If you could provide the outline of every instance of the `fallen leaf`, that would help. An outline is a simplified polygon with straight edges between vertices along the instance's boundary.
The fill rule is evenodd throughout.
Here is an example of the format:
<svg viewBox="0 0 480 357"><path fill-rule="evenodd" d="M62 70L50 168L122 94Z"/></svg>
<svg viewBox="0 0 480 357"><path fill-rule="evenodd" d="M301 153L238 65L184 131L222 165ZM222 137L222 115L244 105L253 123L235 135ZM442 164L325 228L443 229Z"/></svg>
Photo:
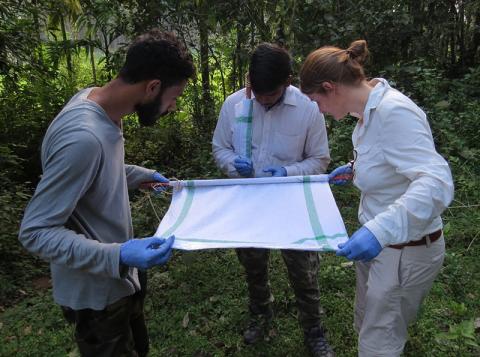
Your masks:
<svg viewBox="0 0 480 357"><path fill-rule="evenodd" d="M80 354L77 348L75 348L75 349L68 353L67 357L80 357Z"/></svg>
<svg viewBox="0 0 480 357"><path fill-rule="evenodd" d="M187 328L187 327L189 323L189 313L187 312L184 316L182 322L182 326L183 328Z"/></svg>
<svg viewBox="0 0 480 357"><path fill-rule="evenodd" d="M443 109L449 107L450 103L448 101L444 100L437 102L435 105L436 108Z"/></svg>
<svg viewBox="0 0 480 357"><path fill-rule="evenodd" d="M29 325L23 329L25 330L23 331L24 335L29 335L31 333L32 329L31 325Z"/></svg>

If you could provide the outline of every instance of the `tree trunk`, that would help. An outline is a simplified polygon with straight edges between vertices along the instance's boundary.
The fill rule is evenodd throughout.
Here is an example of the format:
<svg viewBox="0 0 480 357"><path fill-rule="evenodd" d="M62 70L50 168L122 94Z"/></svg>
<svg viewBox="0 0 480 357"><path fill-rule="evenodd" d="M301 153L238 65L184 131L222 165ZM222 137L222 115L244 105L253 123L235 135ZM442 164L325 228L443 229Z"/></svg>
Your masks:
<svg viewBox="0 0 480 357"><path fill-rule="evenodd" d="M89 42L88 49L89 51L90 61L92 72L93 82L96 86L97 82L96 69L94 54L94 50L95 48L91 43L91 38L90 34L88 38Z"/></svg>
<svg viewBox="0 0 480 357"><path fill-rule="evenodd" d="M109 47L108 34L104 31L102 31L102 35L104 43L105 66L107 73L107 78L109 82L112 78L112 69L110 63L110 54Z"/></svg>
<svg viewBox="0 0 480 357"><path fill-rule="evenodd" d="M458 2L459 10L458 22L459 30L459 61L461 65L462 69L464 69L465 65L465 30L464 9L464 2L463 0L459 0Z"/></svg>
<svg viewBox="0 0 480 357"><path fill-rule="evenodd" d="M64 45L64 49L66 57L67 65L67 69L70 76L72 76L73 72L72 59L71 60L70 45L67 36L66 30L65 23L63 16L60 16L60 20L62 36L63 41Z"/></svg>
<svg viewBox="0 0 480 357"><path fill-rule="evenodd" d="M410 0L408 6L410 15L412 19L412 31L405 42L405 44L409 43L409 46L402 46L404 52L402 57L407 60L410 60L416 58L420 52L424 51L423 45L416 42L417 41L412 41L412 38L422 38L423 28L424 23L425 25L425 17L424 6L423 1L417 0Z"/></svg>
<svg viewBox="0 0 480 357"><path fill-rule="evenodd" d="M473 24L472 29L473 27L473 34L471 42L468 47L466 54L465 63L467 67L473 66L476 63L475 58L478 50L480 46L480 8L478 8L474 16Z"/></svg>
<svg viewBox="0 0 480 357"><path fill-rule="evenodd" d="M240 36L241 31L241 27L239 22L237 22L236 31L236 45L232 58L232 70L230 78L230 81L232 92L234 92L238 89L237 84L239 68L239 59L241 47L241 34Z"/></svg>
<svg viewBox="0 0 480 357"><path fill-rule="evenodd" d="M199 26L200 48L200 65L202 85L202 96L203 118L203 127L205 135L210 135L210 132L213 128L212 121L213 119L214 107L210 91L210 80L209 57L208 27L206 21L206 11L202 11L199 17L199 21L198 26Z"/></svg>
<svg viewBox="0 0 480 357"><path fill-rule="evenodd" d="M450 31L449 35L450 45L450 63L453 67L456 63L456 29L457 17L457 13L455 5L456 1L455 0L451 0L450 3Z"/></svg>
<svg viewBox="0 0 480 357"><path fill-rule="evenodd" d="M34 1L34 10L33 15L34 19L35 31L37 36L37 40L38 42L36 48L37 48L36 52L37 52L36 60L37 60L39 65L43 67L44 61L43 54L43 50L41 38L41 31L39 19L38 14L38 10L39 12L37 1Z"/></svg>
<svg viewBox="0 0 480 357"><path fill-rule="evenodd" d="M217 67L219 71L221 76L222 85L223 101L225 101L226 97L226 86L224 73L222 65L220 61L216 55L210 45L209 48L209 52L214 60L216 64L216 69Z"/></svg>

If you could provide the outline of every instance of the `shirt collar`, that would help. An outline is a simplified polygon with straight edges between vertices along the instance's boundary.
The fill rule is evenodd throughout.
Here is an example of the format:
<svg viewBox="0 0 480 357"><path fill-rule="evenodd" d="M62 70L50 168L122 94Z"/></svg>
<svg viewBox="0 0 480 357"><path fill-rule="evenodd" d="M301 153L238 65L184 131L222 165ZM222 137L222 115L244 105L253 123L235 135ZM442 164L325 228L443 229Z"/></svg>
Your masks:
<svg viewBox="0 0 480 357"><path fill-rule="evenodd" d="M375 109L379 104L387 90L391 88L386 79L380 78L375 78L371 81L377 81L374 87L371 91L368 98L364 111L363 116L363 120L364 126L368 126L371 111Z"/></svg>
<svg viewBox="0 0 480 357"><path fill-rule="evenodd" d="M286 89L282 97L283 97L280 102L275 105L276 106L280 104L285 104L295 106L297 105L297 98L294 90L292 86L290 84ZM253 90L251 94L251 99L252 99L256 98L255 97Z"/></svg>
<svg viewBox="0 0 480 357"><path fill-rule="evenodd" d="M286 89L283 102L285 104L295 106L297 105L297 98L294 90L292 86L291 85L286 88Z"/></svg>

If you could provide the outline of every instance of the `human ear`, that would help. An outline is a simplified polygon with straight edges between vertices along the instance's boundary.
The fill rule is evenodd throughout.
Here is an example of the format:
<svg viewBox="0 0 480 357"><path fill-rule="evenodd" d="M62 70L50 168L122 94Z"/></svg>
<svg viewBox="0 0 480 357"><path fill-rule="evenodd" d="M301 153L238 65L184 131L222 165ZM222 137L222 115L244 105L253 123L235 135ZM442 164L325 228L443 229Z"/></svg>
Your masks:
<svg viewBox="0 0 480 357"><path fill-rule="evenodd" d="M335 85L331 82L330 82L327 81L322 83L322 87L325 91L326 92L330 92L334 90L335 89Z"/></svg>
<svg viewBox="0 0 480 357"><path fill-rule="evenodd" d="M155 79L147 81L146 85L146 89L147 95L151 96L155 96L160 92L161 86L161 81L158 79Z"/></svg>

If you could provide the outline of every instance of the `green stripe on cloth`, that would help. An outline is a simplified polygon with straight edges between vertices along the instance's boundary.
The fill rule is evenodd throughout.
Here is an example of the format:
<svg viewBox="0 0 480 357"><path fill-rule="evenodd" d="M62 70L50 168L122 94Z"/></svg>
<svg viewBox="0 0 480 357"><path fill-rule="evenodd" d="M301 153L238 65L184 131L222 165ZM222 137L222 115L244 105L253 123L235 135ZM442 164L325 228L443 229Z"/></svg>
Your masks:
<svg viewBox="0 0 480 357"><path fill-rule="evenodd" d="M307 241L316 240L314 241L324 240L328 238L333 239L343 237L347 237L349 236L345 233L338 233L338 234L327 236L327 235L312 237L314 238L303 238L299 240L293 242L290 244L302 244Z"/></svg>
<svg viewBox="0 0 480 357"><path fill-rule="evenodd" d="M177 219L175 223L166 231L164 232L162 236L166 238L170 236L182 223L187 215L191 207L193 201L195 189L193 180L188 180L187 182L186 180L186 185L183 189L187 189L187 196L181 210L180 214Z"/></svg>
<svg viewBox="0 0 480 357"><path fill-rule="evenodd" d="M248 241L233 241L225 240L205 239L195 238L179 237L181 238L177 237L174 239L177 241L195 242L216 243L240 243L259 244L269 244L269 242Z"/></svg>
<svg viewBox="0 0 480 357"><path fill-rule="evenodd" d="M310 176L304 176L303 179L304 183L303 185L304 191L304 195L310 222L314 234L314 238L318 244L323 246L328 244L326 240L328 238L324 235L323 231L314 202L313 195L311 187L311 180Z"/></svg>
<svg viewBox="0 0 480 357"><path fill-rule="evenodd" d="M253 111L253 101L251 100L250 99L249 104L250 105L247 125L246 146L246 153L248 158L251 158L252 154L252 131Z"/></svg>
<svg viewBox="0 0 480 357"><path fill-rule="evenodd" d="M236 122L246 123L250 123L252 118L247 116L242 116L244 117L239 117L235 118Z"/></svg>

